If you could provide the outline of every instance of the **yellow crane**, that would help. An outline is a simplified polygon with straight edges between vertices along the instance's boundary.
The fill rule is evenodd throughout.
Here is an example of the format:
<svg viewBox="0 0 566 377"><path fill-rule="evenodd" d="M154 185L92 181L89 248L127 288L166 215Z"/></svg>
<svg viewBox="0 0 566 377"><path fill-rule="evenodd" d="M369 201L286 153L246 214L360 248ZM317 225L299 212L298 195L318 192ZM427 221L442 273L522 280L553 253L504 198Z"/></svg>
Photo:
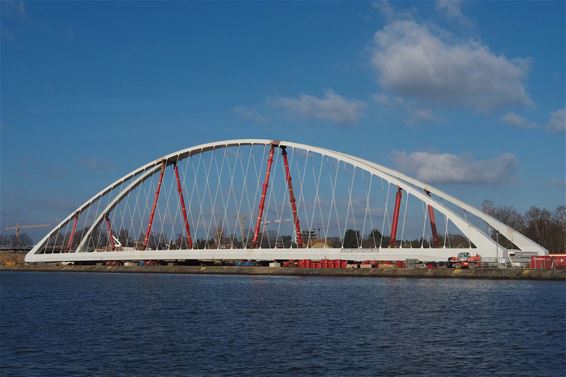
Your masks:
<svg viewBox="0 0 566 377"><path fill-rule="evenodd" d="M17 224L14 226L6 227L5 230L15 230L16 232L16 243L19 244L20 240L20 230L23 229L29 229L47 227L51 225L49 224L33 224L21 225Z"/></svg>

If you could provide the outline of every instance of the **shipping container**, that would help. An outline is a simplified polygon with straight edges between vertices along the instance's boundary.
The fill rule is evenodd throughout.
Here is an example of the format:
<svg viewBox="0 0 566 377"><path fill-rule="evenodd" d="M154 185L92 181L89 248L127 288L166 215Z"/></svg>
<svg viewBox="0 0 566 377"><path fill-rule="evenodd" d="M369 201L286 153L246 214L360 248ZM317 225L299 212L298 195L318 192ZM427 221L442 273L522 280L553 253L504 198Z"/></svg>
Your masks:
<svg viewBox="0 0 566 377"><path fill-rule="evenodd" d="M533 269L552 269L553 267L553 258L549 255L547 256L532 256L531 259L530 268Z"/></svg>
<svg viewBox="0 0 566 377"><path fill-rule="evenodd" d="M553 262L553 268L556 269L566 269L566 254L550 254L549 256L552 258Z"/></svg>

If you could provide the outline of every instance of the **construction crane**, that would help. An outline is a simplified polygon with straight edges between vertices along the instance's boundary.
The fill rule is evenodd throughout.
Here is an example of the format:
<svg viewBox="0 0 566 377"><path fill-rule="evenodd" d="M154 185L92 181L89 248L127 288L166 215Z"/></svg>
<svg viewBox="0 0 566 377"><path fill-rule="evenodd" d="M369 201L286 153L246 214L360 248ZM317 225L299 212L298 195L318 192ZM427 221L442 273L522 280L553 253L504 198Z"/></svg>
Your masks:
<svg viewBox="0 0 566 377"><path fill-rule="evenodd" d="M16 244L20 244L20 230L22 229L26 229L41 228L50 226L50 224L33 224L21 225L17 224L14 226L6 227L5 230L15 230L16 240Z"/></svg>

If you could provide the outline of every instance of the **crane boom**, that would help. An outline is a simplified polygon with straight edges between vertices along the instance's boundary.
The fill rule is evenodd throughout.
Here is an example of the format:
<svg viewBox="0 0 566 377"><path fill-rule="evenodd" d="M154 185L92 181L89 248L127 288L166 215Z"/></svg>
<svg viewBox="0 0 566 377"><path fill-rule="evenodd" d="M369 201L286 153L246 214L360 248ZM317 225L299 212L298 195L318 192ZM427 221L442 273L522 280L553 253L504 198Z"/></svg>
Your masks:
<svg viewBox="0 0 566 377"><path fill-rule="evenodd" d="M16 236L16 243L20 244L19 243L20 239L20 230L23 229L28 229L46 227L50 226L50 224L31 224L21 225L17 224L14 226L6 227L5 230L15 230Z"/></svg>
<svg viewBox="0 0 566 377"><path fill-rule="evenodd" d="M30 225L19 225L7 227L6 226L5 230L9 230L26 229L35 228L46 227L50 225L51 224L32 224Z"/></svg>

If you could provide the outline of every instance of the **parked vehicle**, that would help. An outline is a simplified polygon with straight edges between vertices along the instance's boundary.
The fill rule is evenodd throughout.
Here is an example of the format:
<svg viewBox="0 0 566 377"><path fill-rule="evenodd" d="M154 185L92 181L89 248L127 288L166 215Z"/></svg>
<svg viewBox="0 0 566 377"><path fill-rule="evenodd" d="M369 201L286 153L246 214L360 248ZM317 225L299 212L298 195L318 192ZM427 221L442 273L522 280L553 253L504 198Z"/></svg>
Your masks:
<svg viewBox="0 0 566 377"><path fill-rule="evenodd" d="M448 264L450 268L458 268L456 269L465 268L475 268L481 266L481 256L477 254L475 256L471 256L469 252L459 252L458 256L450 257L448 260Z"/></svg>

